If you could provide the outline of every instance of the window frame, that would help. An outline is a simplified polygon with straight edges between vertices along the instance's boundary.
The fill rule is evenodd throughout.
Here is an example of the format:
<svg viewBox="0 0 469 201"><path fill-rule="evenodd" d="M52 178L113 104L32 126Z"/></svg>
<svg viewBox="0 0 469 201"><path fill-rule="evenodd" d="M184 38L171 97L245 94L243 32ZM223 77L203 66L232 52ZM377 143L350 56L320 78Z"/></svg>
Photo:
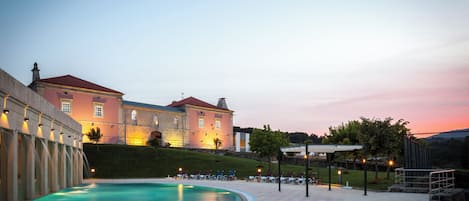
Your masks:
<svg viewBox="0 0 469 201"><path fill-rule="evenodd" d="M205 119L201 116L199 116L198 121L198 128L205 128Z"/></svg>
<svg viewBox="0 0 469 201"><path fill-rule="evenodd" d="M221 119L217 119L219 118L215 119L215 128L217 129L221 129L222 125Z"/></svg>
<svg viewBox="0 0 469 201"><path fill-rule="evenodd" d="M68 99L61 99L60 102L60 110L65 113L67 114L71 114L72 112L72 100ZM64 111L64 103L68 103L68 104L69 108L68 106L69 111Z"/></svg>
<svg viewBox="0 0 469 201"><path fill-rule="evenodd" d="M104 104L102 103L93 103L93 116L96 118L104 118ZM97 114L97 110L98 112L97 108L101 108L101 114L99 117Z"/></svg>

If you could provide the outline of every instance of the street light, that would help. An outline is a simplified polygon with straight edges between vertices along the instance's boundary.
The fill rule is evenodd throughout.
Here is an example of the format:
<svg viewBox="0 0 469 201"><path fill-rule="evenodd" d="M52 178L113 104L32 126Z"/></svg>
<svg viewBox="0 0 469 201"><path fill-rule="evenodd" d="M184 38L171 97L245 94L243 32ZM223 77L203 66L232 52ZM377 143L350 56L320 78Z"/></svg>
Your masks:
<svg viewBox="0 0 469 201"><path fill-rule="evenodd" d="M259 183L261 181L262 167L263 166L259 165L257 167L258 179L257 177L258 181Z"/></svg>
<svg viewBox="0 0 469 201"><path fill-rule="evenodd" d="M339 184L342 185L342 169L338 169L337 173L338 175Z"/></svg>
<svg viewBox="0 0 469 201"><path fill-rule="evenodd" d="M390 177L390 169L393 167L394 163L394 162L391 158L388 162L387 173L387 179L391 178Z"/></svg>
<svg viewBox="0 0 469 201"><path fill-rule="evenodd" d="M364 172L364 194L366 197L367 193L367 165L366 163L367 161L364 157L362 160Z"/></svg>

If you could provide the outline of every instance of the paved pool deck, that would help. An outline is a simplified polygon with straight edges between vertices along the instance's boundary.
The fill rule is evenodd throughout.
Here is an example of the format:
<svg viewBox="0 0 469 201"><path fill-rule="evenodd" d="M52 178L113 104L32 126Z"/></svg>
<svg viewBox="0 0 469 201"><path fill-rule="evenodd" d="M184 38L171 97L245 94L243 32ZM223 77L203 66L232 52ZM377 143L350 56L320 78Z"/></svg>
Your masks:
<svg viewBox="0 0 469 201"><path fill-rule="evenodd" d="M247 182L243 180L228 181L206 180L184 180L169 178L150 178L148 179L89 179L85 180L85 183L169 183L195 185L220 188L243 192L257 201L342 201L411 201L421 201L428 200L428 194L406 193L384 192L378 192L368 191L366 196L363 195L363 190L345 189L334 186L330 192L327 185L309 185L309 197L305 197L305 185L285 184L281 185L281 192L278 191L278 184L274 183L269 183Z"/></svg>

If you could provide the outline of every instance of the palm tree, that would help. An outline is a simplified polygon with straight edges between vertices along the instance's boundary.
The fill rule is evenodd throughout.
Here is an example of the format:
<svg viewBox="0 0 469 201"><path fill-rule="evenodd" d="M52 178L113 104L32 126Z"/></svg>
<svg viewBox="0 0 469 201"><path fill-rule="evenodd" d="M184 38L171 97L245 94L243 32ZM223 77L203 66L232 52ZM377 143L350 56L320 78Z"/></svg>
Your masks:
<svg viewBox="0 0 469 201"><path fill-rule="evenodd" d="M214 138L213 141L215 146L215 150L219 150L218 149L222 144L222 143L221 139L217 138Z"/></svg>
<svg viewBox="0 0 469 201"><path fill-rule="evenodd" d="M99 126L98 128L97 126L95 130L95 128L91 128L87 135L87 137L88 137L90 141L92 141L96 144L97 144L103 135L101 134Z"/></svg>

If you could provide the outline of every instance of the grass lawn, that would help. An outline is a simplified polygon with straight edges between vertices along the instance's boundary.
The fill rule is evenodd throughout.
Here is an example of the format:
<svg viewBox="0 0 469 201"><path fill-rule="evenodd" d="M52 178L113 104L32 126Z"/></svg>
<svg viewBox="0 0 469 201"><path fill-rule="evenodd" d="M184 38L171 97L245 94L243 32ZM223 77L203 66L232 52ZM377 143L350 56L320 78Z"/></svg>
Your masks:
<svg viewBox="0 0 469 201"><path fill-rule="evenodd" d="M178 167L182 167L185 172L190 173L194 173L200 170L203 172L211 170L213 175L218 170L224 170L226 175L228 170L236 170L237 179L243 179L250 175L255 175L258 164L263 166L263 172L267 172L268 164L254 160L220 155L168 148L156 148L144 146L110 145L104 145L84 144L84 150L88 159L90 166L96 169L94 177L99 178L142 178L174 176L177 172ZM393 174L391 174L391 180L386 180L386 172L379 172L379 180L374 180L375 171L368 171L368 183L369 189L378 190L386 190L392 183ZM348 180L350 185L356 188L362 188L363 184L363 170L345 170L343 176L343 184ZM313 166L311 172L317 175L318 171L321 183L328 183L328 169L315 167ZM288 165L282 165L281 169L283 173L292 172L296 174L302 173L306 169L302 166ZM337 169L332 168L332 183L338 183ZM272 164L272 173L277 174L277 164Z"/></svg>

